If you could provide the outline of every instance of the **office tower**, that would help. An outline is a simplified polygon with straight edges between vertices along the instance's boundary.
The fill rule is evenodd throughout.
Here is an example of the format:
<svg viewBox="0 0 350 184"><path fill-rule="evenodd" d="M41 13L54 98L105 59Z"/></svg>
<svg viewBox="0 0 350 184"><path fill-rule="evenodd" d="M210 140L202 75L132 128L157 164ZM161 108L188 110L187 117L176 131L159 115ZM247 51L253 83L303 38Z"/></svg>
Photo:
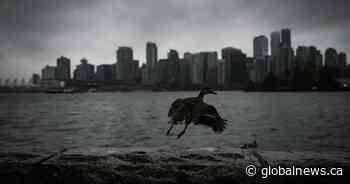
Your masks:
<svg viewBox="0 0 350 184"><path fill-rule="evenodd" d="M328 48L327 50L326 48L325 55L325 66L329 68L337 68L338 56L336 49L332 48Z"/></svg>
<svg viewBox="0 0 350 184"><path fill-rule="evenodd" d="M189 87L190 87L191 81L191 62L187 59L183 58L185 59L180 59L179 63L180 63L179 77L180 76L179 86L181 89L185 89Z"/></svg>
<svg viewBox="0 0 350 184"><path fill-rule="evenodd" d="M56 79L61 80L69 80L71 78L70 59L62 56L57 59L56 75Z"/></svg>
<svg viewBox="0 0 350 184"><path fill-rule="evenodd" d="M160 84L168 84L172 82L173 82L172 70L172 66L170 61L167 59L160 59L158 62L157 72L158 78Z"/></svg>
<svg viewBox="0 0 350 184"><path fill-rule="evenodd" d="M107 64L101 64L103 65L99 65L97 66L96 75L96 80L101 81L109 81L113 80L113 65Z"/></svg>
<svg viewBox="0 0 350 184"><path fill-rule="evenodd" d="M128 74L130 74L130 73L133 60L133 51L131 47L119 47L117 51L117 61L116 68L117 80L121 80L126 81L131 80L132 76Z"/></svg>
<svg viewBox="0 0 350 184"><path fill-rule="evenodd" d="M225 63L226 63L224 59L220 59L222 60L218 60L217 69L217 82L219 86L224 86L225 82Z"/></svg>
<svg viewBox="0 0 350 184"><path fill-rule="evenodd" d="M227 47L222 49L222 57L225 61L225 80L224 78L226 88L233 88L242 87L248 80L248 74L246 64L247 58L245 53L238 49L230 47Z"/></svg>
<svg viewBox="0 0 350 184"><path fill-rule="evenodd" d="M33 85L39 85L40 81L40 75L35 73L31 75L33 76L32 77L31 80Z"/></svg>
<svg viewBox="0 0 350 184"><path fill-rule="evenodd" d="M289 47L290 49L291 45L291 30L287 28L286 29L282 29L281 32L281 38L282 38L281 42L281 46L284 47Z"/></svg>
<svg viewBox="0 0 350 184"><path fill-rule="evenodd" d="M137 81L138 81L139 75L139 60L133 60L130 64L130 80L134 82Z"/></svg>
<svg viewBox="0 0 350 184"><path fill-rule="evenodd" d="M4 79L0 78L0 86L3 86L3 80Z"/></svg>
<svg viewBox="0 0 350 184"><path fill-rule="evenodd" d="M74 72L74 78L75 80L84 81L89 81L93 80L95 75L94 70L94 65L90 64L89 64L87 59L83 58L80 62L82 63L78 65L77 66Z"/></svg>
<svg viewBox="0 0 350 184"><path fill-rule="evenodd" d="M266 58L268 55L268 41L267 37L262 35L263 36L259 36L255 37L253 42L254 52L255 65L256 79L255 81L260 83L264 81L264 80L267 75L267 62Z"/></svg>
<svg viewBox="0 0 350 184"><path fill-rule="evenodd" d="M279 31L275 31L271 33L271 42L270 44L271 50L272 64L271 62L272 73L276 76L280 75L280 72L281 74L279 63L280 65L280 59L281 41L281 34Z"/></svg>
<svg viewBox="0 0 350 184"><path fill-rule="evenodd" d="M156 81L156 66L158 59L158 55L157 46L156 44L151 42L147 42L146 45L146 57L147 69L148 83L150 84L154 84Z"/></svg>
<svg viewBox="0 0 350 184"><path fill-rule="evenodd" d="M218 58L217 56L217 52L201 52L193 55L192 72L191 71L192 76L192 80L193 84L200 85L201 85L205 84L213 87L217 85L217 62Z"/></svg>
<svg viewBox="0 0 350 184"><path fill-rule="evenodd" d="M338 56L338 64L337 64L339 69L342 70L344 70L346 68L347 62L347 57L345 53L344 52L340 52Z"/></svg>
<svg viewBox="0 0 350 184"><path fill-rule="evenodd" d="M295 63L295 67L296 66L298 70L304 70L305 67L307 63L309 54L309 47L303 46L299 46L296 51Z"/></svg>
<svg viewBox="0 0 350 184"><path fill-rule="evenodd" d="M148 83L148 71L147 66L146 64L142 64L141 69L140 67L141 73L141 83L145 85L149 84Z"/></svg>
<svg viewBox="0 0 350 184"><path fill-rule="evenodd" d="M169 66L171 70L170 71L171 78L171 82L175 84L179 82L180 79L179 72L180 67L179 62L179 55L177 51L173 49L170 49L167 55L168 56L168 60L170 65Z"/></svg>
<svg viewBox="0 0 350 184"><path fill-rule="evenodd" d="M253 42L254 47L253 52L254 50L254 58L265 58L268 54L268 38L266 36L260 35L262 36L258 36L254 38L254 44Z"/></svg>
<svg viewBox="0 0 350 184"><path fill-rule="evenodd" d="M56 67L52 66L46 65L41 71L42 80L55 80L56 78Z"/></svg>

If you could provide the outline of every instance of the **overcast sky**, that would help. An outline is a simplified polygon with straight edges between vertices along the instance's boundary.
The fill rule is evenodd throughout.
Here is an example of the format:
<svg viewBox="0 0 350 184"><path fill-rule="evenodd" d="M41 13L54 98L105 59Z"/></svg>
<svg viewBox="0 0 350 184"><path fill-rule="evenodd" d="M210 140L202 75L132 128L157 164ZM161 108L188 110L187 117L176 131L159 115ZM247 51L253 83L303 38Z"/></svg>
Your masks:
<svg viewBox="0 0 350 184"><path fill-rule="evenodd" d="M299 45L315 45L323 51L328 47L333 47L350 55L350 19L350 0L172 0L65 0L0 0L0 78L28 77L34 72L40 72L41 68L47 64L55 65L57 57L63 55L72 59L72 69L78 64L81 58L85 57L94 64L115 63L115 51L118 46L131 46L134 50L134 57L142 62L145 62L145 41L152 41L157 43L160 57L165 57L168 49L177 49L181 55L186 51L196 52L201 51L218 51L225 46L233 46L241 49L250 56L252 55L252 44L254 36L263 34L269 37L271 31L287 27L292 29L293 48Z"/></svg>

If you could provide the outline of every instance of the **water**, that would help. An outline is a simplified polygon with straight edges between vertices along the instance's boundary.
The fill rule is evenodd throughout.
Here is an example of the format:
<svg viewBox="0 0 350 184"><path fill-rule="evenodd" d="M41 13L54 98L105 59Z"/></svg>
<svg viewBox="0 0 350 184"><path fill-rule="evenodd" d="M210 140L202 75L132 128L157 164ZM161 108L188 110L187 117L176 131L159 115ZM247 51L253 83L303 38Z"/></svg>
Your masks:
<svg viewBox="0 0 350 184"><path fill-rule="evenodd" d="M201 126L190 126L187 133L179 140L174 135L169 137L165 135L168 125L167 111L171 102L178 97L195 96L197 92L140 92L125 93L99 93L65 94L0 94L0 151L52 152L67 147L167 147L173 149L213 147L238 147L243 144L251 142L256 139L260 148L266 150L298 151L337 152L350 152L350 146L350 93L256 93L234 92L219 92L219 95L212 95L205 98L208 103L215 105L222 116L229 121L229 127L221 134L215 134L211 129ZM180 125L172 131L178 133L184 128Z"/></svg>

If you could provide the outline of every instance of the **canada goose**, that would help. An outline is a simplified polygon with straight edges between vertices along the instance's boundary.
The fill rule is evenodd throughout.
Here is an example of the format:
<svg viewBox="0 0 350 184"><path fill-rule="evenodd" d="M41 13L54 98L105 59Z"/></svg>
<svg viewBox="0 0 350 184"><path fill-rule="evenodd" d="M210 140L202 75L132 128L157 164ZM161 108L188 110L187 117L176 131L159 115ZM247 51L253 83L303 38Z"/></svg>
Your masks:
<svg viewBox="0 0 350 184"><path fill-rule="evenodd" d="M200 124L205 125L211 127L215 132L219 133L223 131L226 125L226 120L222 119L218 113L215 107L204 102L203 101L204 96L208 94L215 94L217 93L206 87L202 89L197 97L191 97L183 99L180 98L175 100L171 105L169 110L168 115L172 119L168 122L171 124L167 132L168 136L174 125L179 124L185 121L185 126L183 130L177 135L179 139L186 131L188 126L192 121L195 125Z"/></svg>

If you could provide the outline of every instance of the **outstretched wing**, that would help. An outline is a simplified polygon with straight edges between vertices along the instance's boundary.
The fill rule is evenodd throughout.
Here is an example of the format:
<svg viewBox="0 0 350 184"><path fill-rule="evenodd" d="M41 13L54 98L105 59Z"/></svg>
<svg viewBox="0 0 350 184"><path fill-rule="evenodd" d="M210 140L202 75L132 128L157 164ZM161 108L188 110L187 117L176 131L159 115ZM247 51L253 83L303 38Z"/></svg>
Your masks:
<svg viewBox="0 0 350 184"><path fill-rule="evenodd" d="M203 103L201 110L197 118L196 119L195 124L199 124L207 126L211 128L215 133L219 133L223 132L227 125L226 120L222 119L214 106Z"/></svg>

